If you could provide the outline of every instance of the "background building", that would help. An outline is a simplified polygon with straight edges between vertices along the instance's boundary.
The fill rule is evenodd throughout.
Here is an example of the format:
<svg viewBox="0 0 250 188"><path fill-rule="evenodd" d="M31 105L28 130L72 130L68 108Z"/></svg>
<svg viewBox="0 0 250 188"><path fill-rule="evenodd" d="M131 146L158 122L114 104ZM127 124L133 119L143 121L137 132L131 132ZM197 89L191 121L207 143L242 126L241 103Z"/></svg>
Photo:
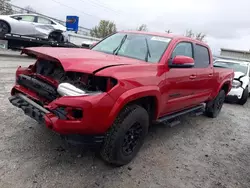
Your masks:
<svg viewBox="0 0 250 188"><path fill-rule="evenodd" d="M250 51L235 50L231 49L221 48L221 51L220 56L216 56L219 58L235 59L237 60L250 61Z"/></svg>

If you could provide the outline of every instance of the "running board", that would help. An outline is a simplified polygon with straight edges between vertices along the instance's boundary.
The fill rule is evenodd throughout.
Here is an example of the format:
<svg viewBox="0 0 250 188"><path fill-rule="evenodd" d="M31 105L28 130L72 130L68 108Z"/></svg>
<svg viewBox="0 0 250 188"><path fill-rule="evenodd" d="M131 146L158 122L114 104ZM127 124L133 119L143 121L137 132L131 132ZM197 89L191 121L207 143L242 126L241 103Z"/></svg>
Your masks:
<svg viewBox="0 0 250 188"><path fill-rule="evenodd" d="M184 115L191 113L193 113L193 112L198 115L199 113L199 115L203 113L205 109L205 105L201 104L201 105L196 106L192 108L191 108L178 112L162 117L157 120L156 119L156 123L161 123L166 122L170 120L172 120L181 116Z"/></svg>

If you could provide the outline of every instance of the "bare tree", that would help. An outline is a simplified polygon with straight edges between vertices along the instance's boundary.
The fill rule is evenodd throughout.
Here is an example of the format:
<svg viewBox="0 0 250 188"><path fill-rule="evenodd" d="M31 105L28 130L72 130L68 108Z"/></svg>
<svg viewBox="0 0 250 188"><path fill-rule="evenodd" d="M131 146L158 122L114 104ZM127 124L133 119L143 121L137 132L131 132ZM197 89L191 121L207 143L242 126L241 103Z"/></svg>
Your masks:
<svg viewBox="0 0 250 188"><path fill-rule="evenodd" d="M145 24L143 24L139 26L136 30L141 31L148 31L147 25Z"/></svg>
<svg viewBox="0 0 250 188"><path fill-rule="evenodd" d="M197 40L204 41L204 40L206 36L206 34L199 32L201 33L197 33L195 37Z"/></svg>
<svg viewBox="0 0 250 188"><path fill-rule="evenodd" d="M0 15L4 15L13 14L13 10L11 5L9 4L10 0L0 0Z"/></svg>
<svg viewBox="0 0 250 188"><path fill-rule="evenodd" d="M190 30L186 30L186 32L185 36L188 37L193 38L200 41L204 41L204 40L206 36L207 35L201 32L195 34L190 28Z"/></svg>
<svg viewBox="0 0 250 188"><path fill-rule="evenodd" d="M29 6L25 6L24 8L27 14L28 13L36 13L37 11L32 7L28 5Z"/></svg>
<svg viewBox="0 0 250 188"><path fill-rule="evenodd" d="M165 32L169 34L173 32L169 29L165 31Z"/></svg>
<svg viewBox="0 0 250 188"><path fill-rule="evenodd" d="M186 30L186 32L185 36L188 37L193 38L194 36L194 34L192 30L190 29L191 30Z"/></svg>

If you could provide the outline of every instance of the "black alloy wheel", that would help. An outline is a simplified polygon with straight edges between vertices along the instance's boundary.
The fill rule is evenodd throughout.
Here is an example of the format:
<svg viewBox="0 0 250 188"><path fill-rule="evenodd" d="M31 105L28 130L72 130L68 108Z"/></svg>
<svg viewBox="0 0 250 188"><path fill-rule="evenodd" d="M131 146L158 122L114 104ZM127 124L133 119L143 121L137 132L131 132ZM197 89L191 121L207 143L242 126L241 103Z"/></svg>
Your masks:
<svg viewBox="0 0 250 188"><path fill-rule="evenodd" d="M131 155L134 151L134 150L140 141L142 137L143 127L139 124L141 123L136 122L136 123L132 125L132 126L126 133L124 138L122 147L122 151L124 154L125 155Z"/></svg>

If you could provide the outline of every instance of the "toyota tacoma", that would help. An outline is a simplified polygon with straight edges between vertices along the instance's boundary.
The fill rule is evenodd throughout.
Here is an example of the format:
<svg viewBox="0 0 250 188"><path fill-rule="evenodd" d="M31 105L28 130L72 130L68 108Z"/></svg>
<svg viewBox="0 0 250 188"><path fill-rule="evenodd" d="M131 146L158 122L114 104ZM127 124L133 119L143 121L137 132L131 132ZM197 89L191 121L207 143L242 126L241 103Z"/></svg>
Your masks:
<svg viewBox="0 0 250 188"><path fill-rule="evenodd" d="M231 89L234 76L233 70L213 67L211 51L205 43L186 37L157 33L128 31L130 32L119 32L111 35L96 44L89 49L58 48L40 47L23 49L22 53L37 56L37 62L27 67L19 67L16 72L16 82L11 92L10 102L23 110L25 114L42 123L48 128L61 135L70 142L88 142L100 144L100 153L103 159L109 163L116 165L123 165L129 163L135 156L141 147L148 132L149 126L158 123L168 121L181 115L203 109L207 116L215 118L221 110L225 97Z"/></svg>

